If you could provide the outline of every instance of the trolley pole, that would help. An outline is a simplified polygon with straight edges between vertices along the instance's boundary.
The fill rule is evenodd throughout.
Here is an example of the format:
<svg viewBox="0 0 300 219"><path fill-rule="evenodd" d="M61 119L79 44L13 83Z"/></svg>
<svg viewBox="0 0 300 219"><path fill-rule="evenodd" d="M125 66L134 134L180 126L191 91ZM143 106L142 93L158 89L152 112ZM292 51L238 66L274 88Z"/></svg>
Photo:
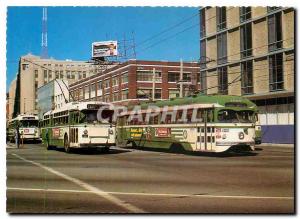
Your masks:
<svg viewBox="0 0 300 219"><path fill-rule="evenodd" d="M180 95L179 93L181 99L183 96L183 82L182 84L183 80L183 62L181 58L180 61Z"/></svg>
<svg viewBox="0 0 300 219"><path fill-rule="evenodd" d="M156 68L153 68L153 72L152 85L152 99L154 102L155 98L155 83L156 77L155 72L156 74L155 69Z"/></svg>

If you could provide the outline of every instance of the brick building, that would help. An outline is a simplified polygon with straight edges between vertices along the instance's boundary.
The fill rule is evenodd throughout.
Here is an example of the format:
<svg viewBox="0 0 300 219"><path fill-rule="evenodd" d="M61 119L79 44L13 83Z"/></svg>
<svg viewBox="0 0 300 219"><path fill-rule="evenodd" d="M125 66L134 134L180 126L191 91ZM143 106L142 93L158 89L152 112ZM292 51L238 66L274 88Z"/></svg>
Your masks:
<svg viewBox="0 0 300 219"><path fill-rule="evenodd" d="M130 60L98 74L94 75L71 84L70 87L70 94L76 100L97 100L119 104L127 104L129 101L132 102L144 100L148 100L152 98L153 90L155 90L155 94L154 99L167 99L179 96L179 89L178 82L180 78L180 62L154 61ZM200 89L199 76L200 69L198 63L194 62L183 62L183 81L185 81L184 91L184 95L188 95L188 93ZM155 71L155 89L153 89L153 71Z"/></svg>
<svg viewBox="0 0 300 219"><path fill-rule="evenodd" d="M51 58L47 59L43 59L36 55L28 54L19 58L19 67L16 79L11 83L9 90L9 102L10 106L8 115L9 119L13 118L19 114L26 113L33 113L37 114L39 110L37 106L37 92L38 88L42 86L55 79L62 79L70 83L74 82L78 80L86 78L103 71L107 68L114 66L115 65L97 66L97 67L91 63L87 63L86 61L58 60Z"/></svg>
<svg viewBox="0 0 300 219"><path fill-rule="evenodd" d="M199 10L200 20L201 84L203 85L203 92L210 94L217 93L244 96L255 102L259 108L259 119L262 126L264 142L285 143L294 143L294 84L295 74L294 70L295 14L294 8L286 7L204 7Z"/></svg>

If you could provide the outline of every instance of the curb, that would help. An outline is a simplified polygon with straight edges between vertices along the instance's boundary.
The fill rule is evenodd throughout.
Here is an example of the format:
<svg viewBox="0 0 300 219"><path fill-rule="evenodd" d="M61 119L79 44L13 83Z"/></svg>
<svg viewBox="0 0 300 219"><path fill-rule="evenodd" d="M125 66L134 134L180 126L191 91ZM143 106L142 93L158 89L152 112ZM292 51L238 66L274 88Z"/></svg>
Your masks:
<svg viewBox="0 0 300 219"><path fill-rule="evenodd" d="M256 145L258 147L277 147L290 148L294 148L294 144L278 144L266 143L262 143L264 144Z"/></svg>

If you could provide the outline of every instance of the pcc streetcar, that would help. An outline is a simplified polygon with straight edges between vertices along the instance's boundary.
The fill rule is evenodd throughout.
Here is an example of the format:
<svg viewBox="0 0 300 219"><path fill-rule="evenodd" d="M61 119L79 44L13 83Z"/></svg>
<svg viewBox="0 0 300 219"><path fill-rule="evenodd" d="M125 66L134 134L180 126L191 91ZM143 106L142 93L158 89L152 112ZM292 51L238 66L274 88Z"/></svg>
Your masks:
<svg viewBox="0 0 300 219"><path fill-rule="evenodd" d="M168 149L182 149L189 151L224 152L231 148L255 150L255 124L257 116L257 108L255 104L249 100L245 98L237 96L217 95L210 95L210 96L198 94L183 98L178 98L141 104L138 110L134 109L139 107L136 106L118 116L117 131L117 145L124 146L130 143L134 146L139 147L144 147Z"/></svg>

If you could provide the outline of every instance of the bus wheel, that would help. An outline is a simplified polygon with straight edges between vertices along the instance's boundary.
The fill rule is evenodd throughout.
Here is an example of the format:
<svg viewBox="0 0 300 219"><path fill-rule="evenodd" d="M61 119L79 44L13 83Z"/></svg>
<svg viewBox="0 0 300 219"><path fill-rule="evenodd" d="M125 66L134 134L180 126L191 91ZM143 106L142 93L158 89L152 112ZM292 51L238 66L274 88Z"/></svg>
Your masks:
<svg viewBox="0 0 300 219"><path fill-rule="evenodd" d="M100 150L104 153L108 153L110 149L109 147L105 147Z"/></svg>
<svg viewBox="0 0 300 219"><path fill-rule="evenodd" d="M70 153L71 150L69 144L68 137L69 136L65 135L64 140L64 148L66 153Z"/></svg>

